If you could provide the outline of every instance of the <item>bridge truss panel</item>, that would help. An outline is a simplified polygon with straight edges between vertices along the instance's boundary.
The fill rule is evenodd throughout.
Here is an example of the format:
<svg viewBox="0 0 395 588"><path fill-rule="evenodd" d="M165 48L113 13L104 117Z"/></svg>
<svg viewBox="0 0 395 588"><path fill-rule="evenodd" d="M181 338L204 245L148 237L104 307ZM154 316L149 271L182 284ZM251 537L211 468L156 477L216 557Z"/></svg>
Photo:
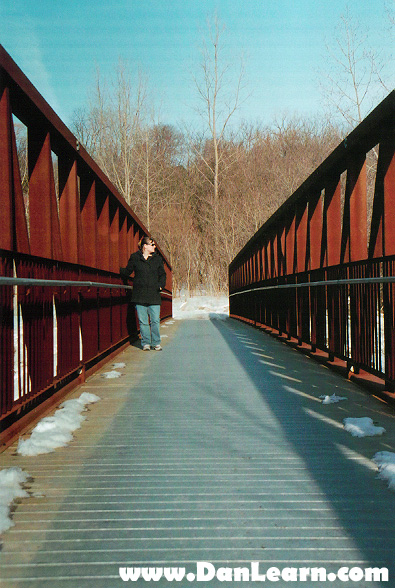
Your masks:
<svg viewBox="0 0 395 588"><path fill-rule="evenodd" d="M138 324L130 304L128 291L119 273L119 268L125 266L131 253L136 250L139 239L149 232L76 138L62 122L2 47L0 45L0 207L2 211L2 224L0 232L0 276L31 280L46 280L45 284L0 285L1 305L0 335L1 339L0 375L1 379L0 408L1 442L28 423L32 409L58 400L66 389L82 381L86 373L137 335ZM161 310L161 318L172 315L171 266L159 247L157 252L163 257L168 280ZM26 128L26 147L21 150L17 140L16 125ZM78 282L102 283L100 287L78 286ZM21 161L26 173L22 178ZM51 280L57 280L58 285L51 285Z"/></svg>
<svg viewBox="0 0 395 588"><path fill-rule="evenodd" d="M384 381L386 389L393 389L395 381L395 92L391 92L385 100L350 134L257 232L229 265L230 312L232 316L269 330L302 348L356 373L362 373L368 378ZM263 270L254 281L247 279L249 263L258 248L263 262ZM376 165L374 182L367 172L367 157L374 158ZM368 207L372 208L371 221L368 226ZM374 190L368 191L368 181Z"/></svg>

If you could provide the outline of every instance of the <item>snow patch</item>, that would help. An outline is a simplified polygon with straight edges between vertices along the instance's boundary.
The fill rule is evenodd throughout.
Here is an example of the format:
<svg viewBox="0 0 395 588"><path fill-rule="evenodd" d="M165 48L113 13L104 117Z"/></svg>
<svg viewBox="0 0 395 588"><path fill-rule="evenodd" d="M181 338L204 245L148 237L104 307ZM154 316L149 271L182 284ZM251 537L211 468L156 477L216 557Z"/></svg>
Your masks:
<svg viewBox="0 0 395 588"><path fill-rule="evenodd" d="M58 410L51 416L45 417L36 425L31 434L30 438L26 439L20 438L18 444L17 453L24 456L32 456L52 452L57 448L66 446L73 438L72 433L81 426L82 422L87 418L80 413L86 410L86 405L100 401L99 397L90 393L85 392L77 399L73 399L63 402Z"/></svg>
<svg viewBox="0 0 395 588"><path fill-rule="evenodd" d="M26 482L29 477L30 476L21 469L22 468L16 467L0 470L0 533L2 533L14 525L14 524L10 517L10 507L15 498L24 498L29 496L27 492L22 488L22 484Z"/></svg>
<svg viewBox="0 0 395 588"><path fill-rule="evenodd" d="M111 370L113 371L106 372L102 374L102 377L106 379L112 379L117 378L122 376L123 375L119 372L115 370Z"/></svg>
<svg viewBox="0 0 395 588"><path fill-rule="evenodd" d="M335 392L334 394L330 396L328 395L319 397L324 400L321 402L324 404L328 404L335 403L339 402L343 400L347 400L347 397L336 396Z"/></svg>
<svg viewBox="0 0 395 588"><path fill-rule="evenodd" d="M373 423L372 419L368 417L354 418L349 417L343 420L345 430L349 432L354 436L359 437L372 436L384 434L386 430L383 427L377 426Z"/></svg>
<svg viewBox="0 0 395 588"><path fill-rule="evenodd" d="M383 479L388 481L388 487L393 490L395 490L395 453L386 451L382 451L375 454L372 460L377 464L379 471L378 478Z"/></svg>
<svg viewBox="0 0 395 588"><path fill-rule="evenodd" d="M229 300L227 296L195 296L187 298L183 296L182 297L173 299L173 319L177 320L190 319L197 319L204 320L215 319L224 320L229 317Z"/></svg>

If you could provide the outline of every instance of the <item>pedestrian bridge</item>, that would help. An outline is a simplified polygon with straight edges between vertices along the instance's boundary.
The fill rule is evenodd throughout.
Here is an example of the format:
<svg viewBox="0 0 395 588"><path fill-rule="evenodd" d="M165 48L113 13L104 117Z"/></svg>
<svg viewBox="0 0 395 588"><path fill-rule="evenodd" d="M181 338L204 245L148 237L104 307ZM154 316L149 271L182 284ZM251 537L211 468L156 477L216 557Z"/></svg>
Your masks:
<svg viewBox="0 0 395 588"><path fill-rule="evenodd" d="M377 466L371 459L379 451L395 451L395 415L392 409L338 374L304 356L276 338L234 319L168 321L163 324L163 352L142 352L136 343L117 355L119 378L107 380L103 375L114 369L108 364L67 397L79 397L82 392L94 393L101 399L89 407L86 419L70 444L45 455L25 457L16 454L16 443L0 455L0 467L20 467L29 474L28 490L31 496L18 501L13 513L14 526L3 535L0 569L3 587L115 588L124 585L119 575L119 567L182 567L189 574L196 573L197 562L208 562L218 571L222 568L251 568L251 562L259 562L260 575L270 568L321 568L331 575L346 567L359 576L359 568L387 567L394 583L395 516L394 495L384 480L377 479ZM344 429L343 422L346 417L368 417L387 430L380 436L357 438ZM179 582L175 585L232 586L267 586L269 581L221 582L207 565L205 582ZM336 582L332 586L391 586L391 582ZM347 397L335 404L322 404L321 396ZM322 582L293 583L280 581L276 585L327 585ZM161 587L173 585L164 578L150 584ZM136 586L151 585L140 578Z"/></svg>
<svg viewBox="0 0 395 588"><path fill-rule="evenodd" d="M24 492L11 501L11 484L1 486L1 520L11 517L14 525L3 533L0 555L0 575L4 588L34 587L109 588L125 585L121 573L144 574L134 582L141 588L148 583L147 573L157 574L154 585L169 586L168 574L186 572L177 585L222 586L245 585L322 585L326 581L335 586L394 586L394 495L383 476L390 471L383 461L394 456L395 312L395 131L395 95L393 91L333 152L243 247L229 266L229 318L220 319L172 321L172 267L161 250L167 274L167 289L162 292L163 352L142 353L137 343L138 325L128 297L133 281L123 282L118 272L147 230L107 178L0 45L0 201L3 219L0 234L0 377L0 475L23 476ZM66 399L78 398L85 391L101 398L89 406L86 419L65 447L26 458L18 453L17 438L29 436L33 426ZM22 178L15 129L16 122L27 128L27 179ZM353 437L345 419L364 419L371 426ZM116 379L103 377L114 362L125 364Z"/></svg>

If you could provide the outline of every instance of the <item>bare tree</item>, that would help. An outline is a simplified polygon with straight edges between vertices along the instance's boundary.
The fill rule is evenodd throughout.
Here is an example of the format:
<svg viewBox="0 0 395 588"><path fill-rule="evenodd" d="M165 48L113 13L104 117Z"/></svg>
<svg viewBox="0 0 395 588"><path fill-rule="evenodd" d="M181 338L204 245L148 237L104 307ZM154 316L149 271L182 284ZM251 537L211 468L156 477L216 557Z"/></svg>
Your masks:
<svg viewBox="0 0 395 588"><path fill-rule="evenodd" d="M239 108L244 99L245 83L244 85L245 74L242 60L238 72L233 77L230 65L223 59L224 49L222 41L224 29L216 15L212 21L208 20L208 40L203 42L199 76L194 76L194 82L201 105L199 112L202 116L206 131L200 137L195 135L190 141L190 145L196 156L195 160L203 181L205 188L199 192L199 197L204 205L200 210L201 214L206 215L205 221L207 226L211 226L212 232L210 240L213 246L214 256L218 249L219 243L224 237L220 232L221 220L221 194L227 189L221 182L221 175L230 162L229 157L234 157L235 153L225 150L226 136L231 118ZM226 267L224 262L222 277L218 279L221 283L226 277Z"/></svg>
<svg viewBox="0 0 395 588"><path fill-rule="evenodd" d="M390 1L389 0L388 5L386 2L386 14L392 31L394 30L395 20L395 10L394 3Z"/></svg>
<svg viewBox="0 0 395 588"><path fill-rule="evenodd" d="M209 44L204 42L202 51L201 74L200 78L195 77L194 81L199 96L203 104L203 114L209 130L212 143L214 157L212 162L200 152L201 157L208 171L207 176L212 183L214 192L214 202L218 202L220 168L223 158L221 151L221 144L224 139L228 124L231 118L240 106L242 89L244 89L244 67L242 62L236 81L229 79L230 65L221 63L222 55L221 35L224 30L216 15L213 25L208 21L209 37Z"/></svg>
<svg viewBox="0 0 395 588"><path fill-rule="evenodd" d="M139 177L140 185L146 196L145 203L145 220L147 228L151 230L151 224L154 220L169 203L174 200L173 195L172 178L177 168L178 156L180 147L182 140L179 134L170 126L161 124L157 121L150 126L146 125L141 131L141 138L142 172Z"/></svg>
<svg viewBox="0 0 395 588"><path fill-rule="evenodd" d="M360 122L388 91L388 83L386 79L388 69L388 58L384 58L383 52L378 49L373 50L369 45L368 33L364 31L348 10L340 17L340 21L335 33L333 45L326 45L327 53L325 68L319 72L321 92L330 110L338 113L347 125L346 131Z"/></svg>
<svg viewBox="0 0 395 588"><path fill-rule="evenodd" d="M376 68L377 70L377 76L381 85L388 93L393 90L395 84L394 73L394 57L392 52L385 56L385 57L382 61L387 63L387 68L385 68L381 62L381 67ZM387 45L392 48L394 47L395 25L395 6L393 0L385 4L385 13L387 24L385 27L384 35L389 37ZM383 76L382 70L386 70ZM389 72L389 75L385 75Z"/></svg>
<svg viewBox="0 0 395 588"><path fill-rule="evenodd" d="M241 104L241 96L244 92L243 67L232 78L230 66L223 65L224 57L221 40L221 30L217 18L210 29L209 43L204 46L200 80L195 82L203 106L204 128L196 129L188 136L161 122L158 117L152 115L153 105L149 103L144 77L140 75L134 84L130 72L120 62L114 84L109 84L98 75L89 106L75 115L76 134L156 238L173 265L174 290L186 289L190 292L201 290L216 292L226 290L228 263L259 227L297 187L341 139L333 127L308 121L282 119L267 129L254 125L229 125L232 117Z"/></svg>
<svg viewBox="0 0 395 588"><path fill-rule="evenodd" d="M142 165L141 154L136 148L139 142L144 124L147 95L147 81L139 70L137 82L133 82L131 74L126 64L120 59L116 72L116 76L110 91L98 72L95 87L91 95L88 108L75 112L73 127L77 137L105 172L128 203L132 202L135 180L138 169Z"/></svg>

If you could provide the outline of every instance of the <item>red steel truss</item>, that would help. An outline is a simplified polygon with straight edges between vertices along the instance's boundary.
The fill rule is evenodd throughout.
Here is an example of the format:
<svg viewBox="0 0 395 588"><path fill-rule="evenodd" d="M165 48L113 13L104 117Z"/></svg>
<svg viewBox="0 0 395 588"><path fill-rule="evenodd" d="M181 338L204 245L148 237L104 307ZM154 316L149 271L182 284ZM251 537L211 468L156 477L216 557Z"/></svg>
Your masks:
<svg viewBox="0 0 395 588"><path fill-rule="evenodd" d="M371 381L382 382L387 390L393 389L395 378L395 235L395 92L392 92L332 153L258 231L229 265L230 315L268 330L327 362L342 366L347 373L360 374ZM376 168L367 170L368 163ZM372 187L370 199L368 187Z"/></svg>
<svg viewBox="0 0 395 588"><path fill-rule="evenodd" d="M112 285L122 285L118 267L124 266L142 235L149 233L108 179L1 46L0 47L0 207L2 212L0 234L0 276L18 278L102 283ZM0 283L1 309L0 334L0 405L1 441L5 441L31 419L32 411L56 401L69 387L80 383L87 371L97 368L102 360L118 350L138 333L134 312L128 312L128 291L124 288L74 286L9 285ZM21 177L14 123L17 118L27 128L28 185ZM167 289L163 294L162 319L172 314L172 269L163 254L167 275ZM57 157L57 177L56 182L53 161Z"/></svg>

